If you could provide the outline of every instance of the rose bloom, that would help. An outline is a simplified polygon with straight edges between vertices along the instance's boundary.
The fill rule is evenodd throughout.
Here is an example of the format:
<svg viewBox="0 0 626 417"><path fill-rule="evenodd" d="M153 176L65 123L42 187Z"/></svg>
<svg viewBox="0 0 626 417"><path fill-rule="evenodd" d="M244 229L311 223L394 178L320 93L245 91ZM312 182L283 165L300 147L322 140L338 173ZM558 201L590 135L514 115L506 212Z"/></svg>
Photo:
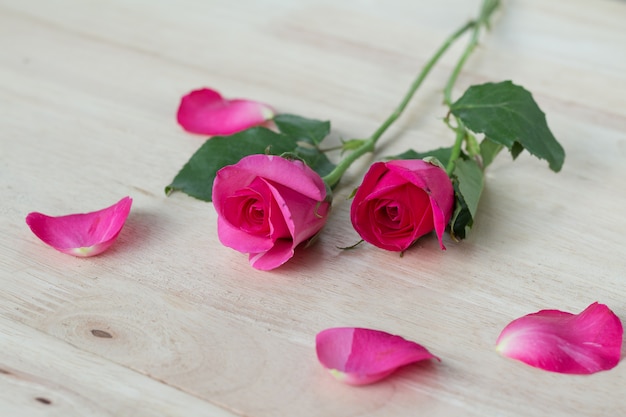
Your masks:
<svg viewBox="0 0 626 417"><path fill-rule="evenodd" d="M326 201L327 193L325 184L319 175L300 160L289 160L278 156L255 154L243 158L236 164L224 167L217 172L212 191L212 199L218 215L218 236L222 244L243 253L249 253L249 261L254 268L262 270L271 270L283 264L293 256L295 247L317 234L326 222L330 207L330 202Z"/></svg>
<svg viewBox="0 0 626 417"><path fill-rule="evenodd" d="M374 163L369 169L355 195L351 208L351 220L355 229L364 240L380 248L392 251L404 251L420 237L435 229L441 248L445 250L442 239L445 228L451 217L454 203L454 191L451 181L445 171L437 165L421 160L394 160L394 161Z"/></svg>

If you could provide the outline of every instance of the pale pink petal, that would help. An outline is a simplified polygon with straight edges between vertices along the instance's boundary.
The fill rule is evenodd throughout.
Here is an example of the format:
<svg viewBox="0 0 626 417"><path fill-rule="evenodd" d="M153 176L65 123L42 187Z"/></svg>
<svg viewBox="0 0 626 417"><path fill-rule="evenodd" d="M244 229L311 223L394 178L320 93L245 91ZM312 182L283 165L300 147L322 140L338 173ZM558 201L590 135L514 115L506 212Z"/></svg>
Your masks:
<svg viewBox="0 0 626 417"><path fill-rule="evenodd" d="M178 123L188 132L212 136L219 135L230 135L249 128L263 124L274 117L274 110L266 104L249 100L235 99L225 99L217 91L205 88L190 92L181 99L177 114Z"/></svg>
<svg viewBox="0 0 626 417"><path fill-rule="evenodd" d="M319 361L334 376L341 381L353 385L363 385L375 382L386 377L402 366L428 359L439 359L422 346L416 343L382 331L360 328L344 327L346 328L330 328L319 333L316 337L316 350Z"/></svg>
<svg viewBox="0 0 626 417"><path fill-rule="evenodd" d="M620 359L623 335L622 321L604 304L593 303L578 315L556 310L544 310L518 318L505 327L496 341L496 350L504 356L521 361L529 365L548 371L569 374L589 374L610 369L616 366Z"/></svg>
<svg viewBox="0 0 626 417"><path fill-rule="evenodd" d="M131 197L125 197L115 204L107 208L93 212L53 217L37 212L30 213L26 218L26 222L36 236L40 238L43 242L64 253L80 257L87 257L100 254L111 246L119 234L129 214L132 202Z"/></svg>

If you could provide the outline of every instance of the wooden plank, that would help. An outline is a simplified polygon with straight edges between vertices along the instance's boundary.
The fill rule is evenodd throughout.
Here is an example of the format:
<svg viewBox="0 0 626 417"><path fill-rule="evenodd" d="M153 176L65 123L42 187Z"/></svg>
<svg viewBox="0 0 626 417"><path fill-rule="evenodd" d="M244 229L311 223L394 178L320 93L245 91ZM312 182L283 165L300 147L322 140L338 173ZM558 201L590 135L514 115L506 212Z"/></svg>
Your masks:
<svg viewBox="0 0 626 417"><path fill-rule="evenodd" d="M0 353L0 411L7 416L134 416L235 416L231 412L151 378L97 356L78 349L65 342L30 328L15 321L0 317Z"/></svg>
<svg viewBox="0 0 626 417"><path fill-rule="evenodd" d="M339 3L328 1L270 1L213 2L186 0L175 3L58 0L39 3L0 0L0 187L5 198L0 201L0 308L2 415L39 415L54 410L82 415L204 415L290 416L399 415L618 415L626 406L624 366L586 378L548 374L499 357L492 348L500 329L513 318L544 308L579 311L595 300L609 304L621 318L626 318L623 250L626 158L626 59L621 52L626 41L623 1L506 1L498 19L461 76L457 95L468 84L508 78L531 89L568 154L563 172L553 175L544 164L523 153L514 164L503 153L490 169L475 228L468 240L458 245L446 237L447 252L441 252L432 236L422 240L402 257L365 245L352 252L338 250L359 240L349 223L349 195L370 161L414 147L423 150L452 142L448 129L442 124L441 89L459 49L444 58L377 155L356 164L336 191L333 214L319 242L273 273L251 270L245 256L221 246L215 233L216 217L211 205L176 194L166 199L162 189L204 139L183 133L173 119L179 97L190 89L208 84L228 94L262 99L285 111L333 120L332 141L368 135L394 106L417 70L447 33L475 13L476 2L443 1L436 4L410 1ZM444 361L409 367L382 384L357 389L336 383L317 363L314 351L315 332L339 325L367 326L397 333L424 344ZM99 209L125 195L134 197L133 210L116 245L100 257L78 260L47 248L28 231L23 219L30 210L56 214Z"/></svg>

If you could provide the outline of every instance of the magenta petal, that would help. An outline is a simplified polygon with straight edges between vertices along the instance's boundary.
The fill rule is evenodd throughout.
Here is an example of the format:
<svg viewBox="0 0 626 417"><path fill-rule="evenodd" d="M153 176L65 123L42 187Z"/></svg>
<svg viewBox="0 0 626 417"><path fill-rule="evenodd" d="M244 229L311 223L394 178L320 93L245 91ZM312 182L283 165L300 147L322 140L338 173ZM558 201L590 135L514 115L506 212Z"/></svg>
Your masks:
<svg viewBox="0 0 626 417"><path fill-rule="evenodd" d="M418 344L404 339L404 338L380 331L368 329L346 327L348 328L330 328L319 333L316 337L316 349L318 358L321 364L330 371L332 375L341 381L353 385L363 385L375 382L386 377L402 366L428 359L440 359Z"/></svg>
<svg viewBox="0 0 626 417"><path fill-rule="evenodd" d="M615 367L620 359L623 335L622 321L605 305L593 303L578 315L556 310L544 310L518 318L504 328L496 343L496 350L504 356L521 361L529 365L552 372L571 374L590 374Z"/></svg>
<svg viewBox="0 0 626 417"><path fill-rule="evenodd" d="M119 234L129 214L132 202L131 197L125 197L115 204L107 208L94 212L53 217L41 213L33 212L26 217L26 222L36 236L40 238L43 242L64 253L80 257L87 257L100 254L111 246Z"/></svg>
<svg viewBox="0 0 626 417"><path fill-rule="evenodd" d="M212 136L217 135L230 135L254 126L261 125L275 116L272 108L265 104L249 100L235 99L230 100L222 97L217 91L205 88L190 92L181 99L177 114L178 123L188 132Z"/></svg>

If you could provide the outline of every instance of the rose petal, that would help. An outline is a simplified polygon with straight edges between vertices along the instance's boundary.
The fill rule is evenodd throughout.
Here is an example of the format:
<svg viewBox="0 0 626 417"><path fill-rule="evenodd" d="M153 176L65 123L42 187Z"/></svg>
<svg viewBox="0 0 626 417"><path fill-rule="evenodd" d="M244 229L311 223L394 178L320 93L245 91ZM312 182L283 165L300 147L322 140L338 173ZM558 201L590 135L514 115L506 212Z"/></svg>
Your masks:
<svg viewBox="0 0 626 417"><path fill-rule="evenodd" d="M341 381L353 385L363 385L375 382L386 377L402 366L428 359L440 359L432 354L425 348L418 344L405 339L382 331L360 328L344 327L346 328L330 328L319 333L316 337L316 350L319 361L334 376Z"/></svg>
<svg viewBox="0 0 626 417"><path fill-rule="evenodd" d="M267 251L273 247L274 243L271 237L269 221L265 213L270 211L271 201L271 192L267 184L259 178L254 178L245 188L232 190L231 194L222 199L216 200L215 205L223 215L218 217L218 235L222 244L231 247L236 247L244 253L254 253ZM249 214L247 210L242 209L241 204L245 206L252 204L260 208L264 213L263 226L253 233L249 227L244 227ZM223 175L227 170L218 172L218 176Z"/></svg>
<svg viewBox="0 0 626 417"><path fill-rule="evenodd" d="M249 253L249 259L250 265L256 269L264 271L268 271L276 268L282 265L294 255L294 244L289 240L277 240L269 250L259 253Z"/></svg>
<svg viewBox="0 0 626 417"><path fill-rule="evenodd" d="M107 208L94 212L53 217L37 212L29 213L26 218L26 222L36 236L40 238L43 242L64 253L80 257L87 257L100 254L111 246L119 234L129 214L132 202L131 197L125 197L115 204Z"/></svg>
<svg viewBox="0 0 626 417"><path fill-rule="evenodd" d="M188 132L213 136L218 135L230 135L254 126L261 125L275 116L272 108L266 104L249 100L235 99L225 99L217 91L205 88L190 92L181 99L177 114L178 123Z"/></svg>
<svg viewBox="0 0 626 417"><path fill-rule="evenodd" d="M230 189L236 184L251 182L255 177L260 177L272 182L298 191L298 193L315 200L321 201L326 198L326 187L321 177L302 161L288 159L273 155L257 154L252 154L241 159L237 164L225 167L217 173L215 182L221 182L220 187ZM218 187L214 183L214 188Z"/></svg>
<svg viewBox="0 0 626 417"><path fill-rule="evenodd" d="M615 367L620 360L623 332L621 321L606 305L593 303L578 315L556 310L544 310L518 318L505 327L496 343L496 350L504 356L521 361L527 364L547 371L570 374L590 374Z"/></svg>

